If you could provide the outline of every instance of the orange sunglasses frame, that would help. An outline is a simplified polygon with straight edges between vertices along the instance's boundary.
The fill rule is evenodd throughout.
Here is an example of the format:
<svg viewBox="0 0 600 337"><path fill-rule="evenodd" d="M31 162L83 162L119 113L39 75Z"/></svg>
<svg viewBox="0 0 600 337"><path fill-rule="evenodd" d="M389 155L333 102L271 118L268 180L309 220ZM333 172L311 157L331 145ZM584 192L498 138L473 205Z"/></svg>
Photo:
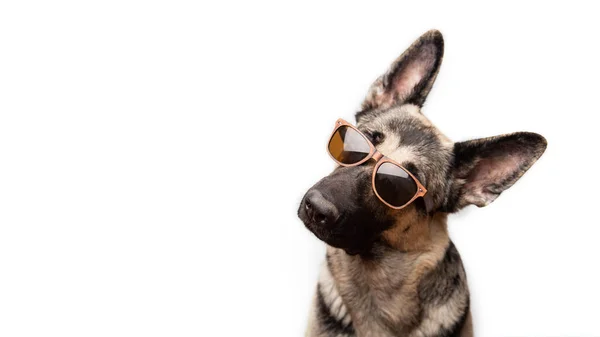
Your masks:
<svg viewBox="0 0 600 337"><path fill-rule="evenodd" d="M362 164L372 158L376 161L373 171L372 178L372 188L377 197L385 204L391 208L399 210L409 205L419 197L425 197L427 190L416 177L400 164L379 152L364 134L353 125L342 119L338 119L327 144L327 151L331 158L337 163L342 166L347 167L357 166ZM375 176L379 167L385 162L389 162L405 171L415 182L417 186L417 190L415 194L408 202L401 206L394 206L385 201L379 194L375 186ZM370 148L369 154L359 162L351 164L345 164L337 160L331 153L329 149L329 145L335 134L341 127L348 127L359 133L366 141ZM429 202L426 201L427 208L429 208Z"/></svg>

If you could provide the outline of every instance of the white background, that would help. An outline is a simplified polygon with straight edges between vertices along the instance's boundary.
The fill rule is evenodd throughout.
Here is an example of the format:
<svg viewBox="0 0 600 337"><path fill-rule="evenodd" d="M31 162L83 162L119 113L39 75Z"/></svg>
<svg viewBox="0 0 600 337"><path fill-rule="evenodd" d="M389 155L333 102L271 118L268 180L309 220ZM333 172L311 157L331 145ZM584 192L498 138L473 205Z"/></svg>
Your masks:
<svg viewBox="0 0 600 337"><path fill-rule="evenodd" d="M600 75L597 8L564 1L562 6L547 4L449 5L404 3L244 2L215 4L159 1L45 2L14 1L0 4L0 336L301 336L325 247L296 218L297 205L306 190L334 167L325 151L325 142L337 117L351 120L370 84L417 37L433 27L443 31L446 43L443 66L423 112L454 141L524 130L544 134L549 144L547 152L521 180L488 208L469 208L450 218L451 236L462 255L470 282L475 330L478 336L600 336L600 296L598 194L598 79Z"/></svg>

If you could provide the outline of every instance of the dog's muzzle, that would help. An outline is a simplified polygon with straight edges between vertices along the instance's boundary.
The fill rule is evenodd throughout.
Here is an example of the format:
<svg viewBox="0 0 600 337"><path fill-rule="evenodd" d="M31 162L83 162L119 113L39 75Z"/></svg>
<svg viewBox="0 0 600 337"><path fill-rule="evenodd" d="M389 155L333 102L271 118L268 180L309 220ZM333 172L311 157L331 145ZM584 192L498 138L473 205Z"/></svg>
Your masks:
<svg viewBox="0 0 600 337"><path fill-rule="evenodd" d="M339 218L339 211L333 203L329 201L317 190L312 189L305 196L301 206L300 214L304 221L312 223L313 225L326 227L335 224Z"/></svg>

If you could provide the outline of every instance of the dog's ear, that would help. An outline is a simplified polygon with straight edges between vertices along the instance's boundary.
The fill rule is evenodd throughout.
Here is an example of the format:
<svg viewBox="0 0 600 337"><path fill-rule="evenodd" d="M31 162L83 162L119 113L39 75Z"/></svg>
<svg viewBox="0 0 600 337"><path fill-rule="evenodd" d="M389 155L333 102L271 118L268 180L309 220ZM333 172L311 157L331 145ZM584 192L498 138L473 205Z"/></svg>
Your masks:
<svg viewBox="0 0 600 337"><path fill-rule="evenodd" d="M535 162L545 151L547 144L545 138L538 134L524 132L454 143L454 160L450 173L454 176L448 181L452 181L450 192L442 211L453 212L471 204L483 207L495 200L502 192L514 184Z"/></svg>
<svg viewBox="0 0 600 337"><path fill-rule="evenodd" d="M373 83L362 105L362 112L378 108L385 108L402 103L410 103L422 106L435 80L442 61L444 45L442 34L436 30L431 30L420 37L398 58L393 62L388 71Z"/></svg>

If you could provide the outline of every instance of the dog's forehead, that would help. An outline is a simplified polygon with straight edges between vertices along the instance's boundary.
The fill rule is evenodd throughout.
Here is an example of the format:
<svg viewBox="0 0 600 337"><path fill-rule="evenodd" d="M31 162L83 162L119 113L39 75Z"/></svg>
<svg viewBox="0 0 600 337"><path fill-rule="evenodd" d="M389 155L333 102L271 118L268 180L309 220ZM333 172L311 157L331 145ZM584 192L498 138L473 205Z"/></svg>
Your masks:
<svg viewBox="0 0 600 337"><path fill-rule="evenodd" d="M434 126L420 111L420 107L410 104L406 104L383 111L374 113L363 118L359 124L361 130L372 132L381 132L385 136L382 142L377 145L377 149L385 155L401 163L410 162L416 164L426 164L434 160L444 160L444 158L440 158L439 153L444 153L453 147L453 143Z"/></svg>

